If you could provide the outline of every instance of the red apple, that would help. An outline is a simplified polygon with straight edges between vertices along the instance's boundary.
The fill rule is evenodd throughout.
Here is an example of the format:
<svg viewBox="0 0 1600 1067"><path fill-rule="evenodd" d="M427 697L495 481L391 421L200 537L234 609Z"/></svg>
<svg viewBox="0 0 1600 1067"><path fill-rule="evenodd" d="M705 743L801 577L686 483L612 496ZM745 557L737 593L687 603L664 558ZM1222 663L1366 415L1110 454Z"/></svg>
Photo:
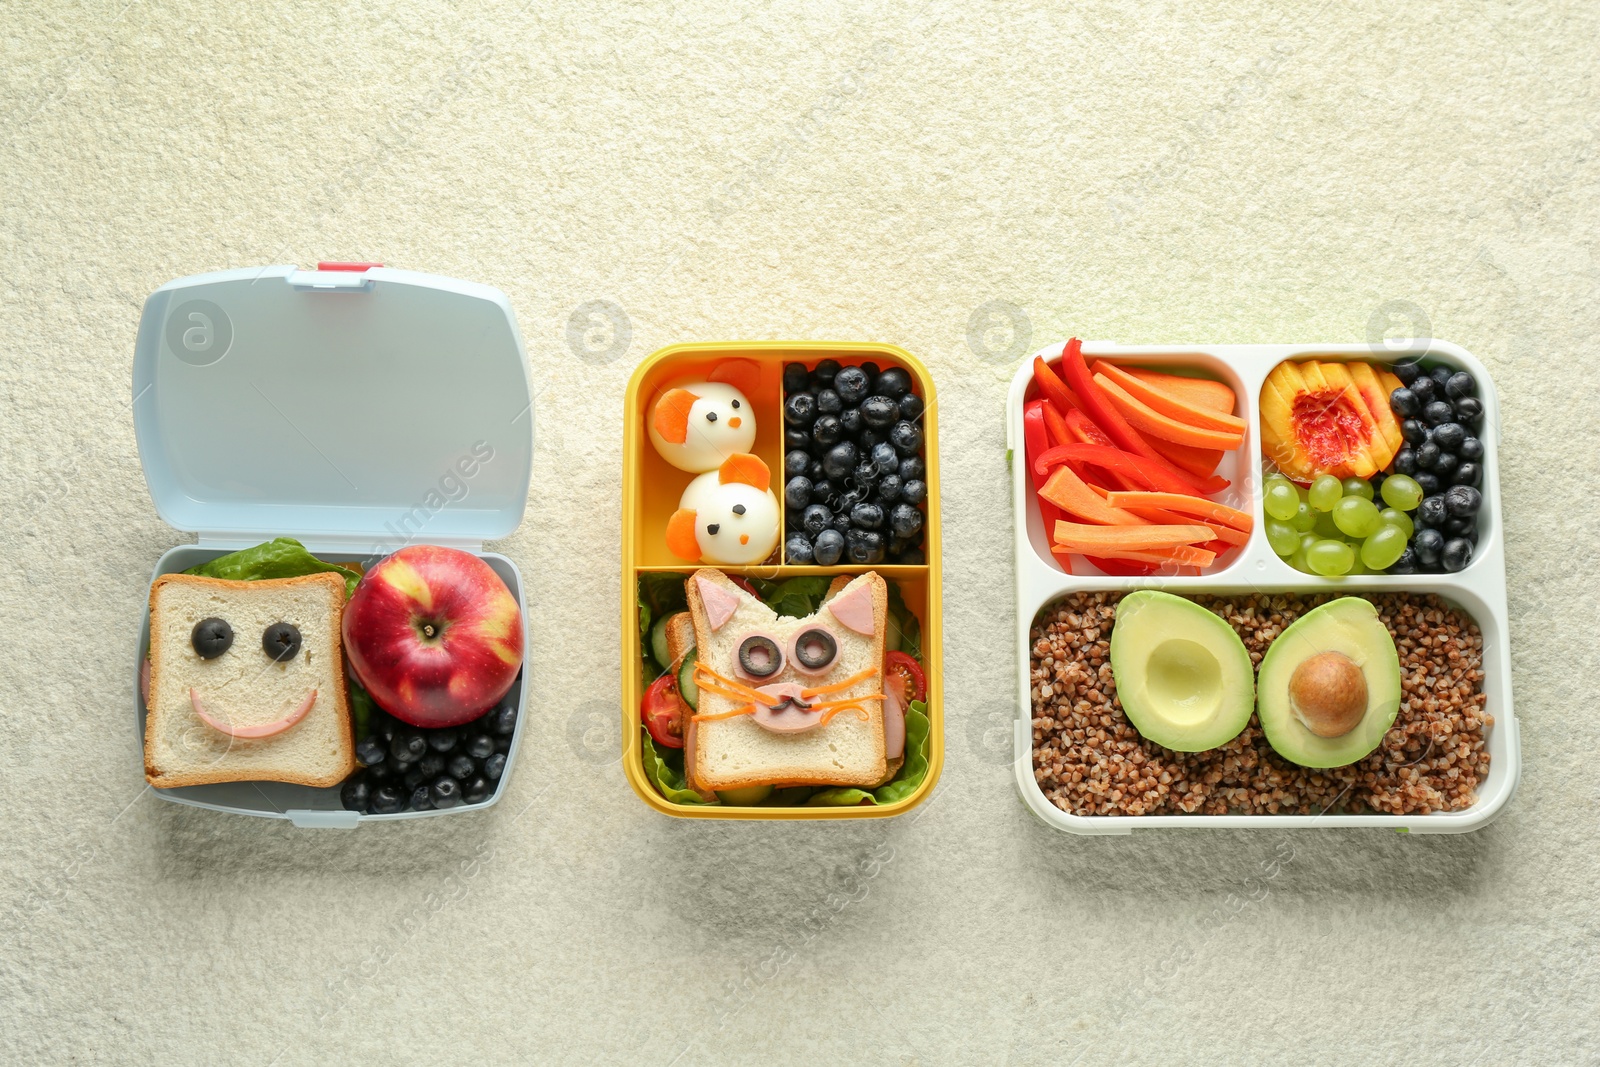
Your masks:
<svg viewBox="0 0 1600 1067"><path fill-rule="evenodd" d="M394 552L366 572L344 610L342 626L345 651L354 674L379 706L410 725L429 728L455 726L480 717L507 692L522 666L523 626L519 605L503 581L484 561L466 552L441 546L415 545Z"/></svg>

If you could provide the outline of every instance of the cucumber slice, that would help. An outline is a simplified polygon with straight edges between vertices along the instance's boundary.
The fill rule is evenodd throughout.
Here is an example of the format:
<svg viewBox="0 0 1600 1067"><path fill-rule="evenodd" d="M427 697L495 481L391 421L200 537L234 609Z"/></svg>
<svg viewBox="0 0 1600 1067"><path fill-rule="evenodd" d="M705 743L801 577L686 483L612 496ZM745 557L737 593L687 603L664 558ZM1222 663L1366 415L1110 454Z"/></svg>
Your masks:
<svg viewBox="0 0 1600 1067"><path fill-rule="evenodd" d="M697 661L697 653L692 648L685 656L683 662L678 671L678 687L680 696L691 710L698 711L698 687L694 680L694 668Z"/></svg>
<svg viewBox="0 0 1600 1067"><path fill-rule="evenodd" d="M663 615L653 623L650 633L650 650L657 663L664 670L671 670L671 661L669 657L666 630L669 616Z"/></svg>

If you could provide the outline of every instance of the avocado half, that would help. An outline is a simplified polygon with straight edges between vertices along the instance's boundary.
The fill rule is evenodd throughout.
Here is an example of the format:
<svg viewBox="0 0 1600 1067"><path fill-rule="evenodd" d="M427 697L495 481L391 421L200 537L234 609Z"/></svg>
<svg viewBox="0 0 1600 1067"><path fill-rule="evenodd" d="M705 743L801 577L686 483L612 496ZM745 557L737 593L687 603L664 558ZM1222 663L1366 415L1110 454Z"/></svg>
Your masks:
<svg viewBox="0 0 1600 1067"><path fill-rule="evenodd" d="M1144 738L1174 751L1197 752L1225 745L1245 728L1254 707L1254 673L1249 655L1237 633L1225 620L1190 600L1162 592L1141 589L1124 597L1117 605L1110 643L1110 658L1118 695L1126 716Z"/></svg>
<svg viewBox="0 0 1600 1067"><path fill-rule="evenodd" d="M1376 749L1396 718L1401 696L1401 673L1393 638L1369 600L1346 596L1311 610L1285 629L1269 647L1261 663L1257 681L1258 711L1262 730L1273 749L1290 762L1310 768L1341 767L1358 761Z"/></svg>

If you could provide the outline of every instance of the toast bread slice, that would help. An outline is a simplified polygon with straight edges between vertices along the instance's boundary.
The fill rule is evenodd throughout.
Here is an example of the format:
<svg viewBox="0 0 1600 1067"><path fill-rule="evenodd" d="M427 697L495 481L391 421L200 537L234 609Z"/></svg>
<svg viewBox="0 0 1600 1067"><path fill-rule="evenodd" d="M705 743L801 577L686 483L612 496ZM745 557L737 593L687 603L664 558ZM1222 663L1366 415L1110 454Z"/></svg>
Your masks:
<svg viewBox="0 0 1600 1067"><path fill-rule="evenodd" d="M158 788L240 781L277 781L319 787L337 786L357 768L340 629L346 598L345 578L332 572L292 578L241 581L177 574L162 575L150 590L150 677L144 751L147 782ZM315 689L316 696L305 716L282 732L256 739L233 736L207 723L195 712L191 689L212 718L240 728L280 721ZM227 620L235 633L231 647L213 659L201 659L190 640L195 623L212 616ZM264 629L277 622L289 622L301 631L301 647L290 662L275 662L263 648Z"/></svg>
<svg viewBox="0 0 1600 1067"><path fill-rule="evenodd" d="M777 616L766 604L744 591L719 570L705 567L688 577L686 590L699 661L726 677L734 677L738 646L751 633L766 635L786 651L797 634L818 624L827 628L838 642L838 657L823 675L800 674L786 659L782 669L762 683L797 682L805 686L830 686L870 668L875 674L823 699L836 701L882 693L884 646L888 617L887 582L875 572L836 578L818 612L803 619ZM749 715L695 723L693 751L686 745L686 772L697 790L729 790L761 785L799 785L875 787L887 778L889 762L886 758L882 700L861 699L863 718L850 710L838 713L827 724L799 733L775 733L762 727ZM872 634L863 635L842 624L828 612L828 602L856 586L865 586L872 607ZM720 628L712 629L700 585L702 580L735 597L736 607ZM711 715L738 710L740 702L701 687L698 714Z"/></svg>

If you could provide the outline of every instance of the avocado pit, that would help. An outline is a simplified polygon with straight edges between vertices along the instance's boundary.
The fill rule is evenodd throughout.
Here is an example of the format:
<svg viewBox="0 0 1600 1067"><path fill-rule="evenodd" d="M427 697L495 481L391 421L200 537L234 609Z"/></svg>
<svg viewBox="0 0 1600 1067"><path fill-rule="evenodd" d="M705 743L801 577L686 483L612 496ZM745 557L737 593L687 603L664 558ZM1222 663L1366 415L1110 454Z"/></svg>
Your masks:
<svg viewBox="0 0 1600 1067"><path fill-rule="evenodd" d="M1297 666L1291 676L1288 688L1291 708L1295 718L1309 731L1319 737L1330 738L1344 736L1360 724L1368 707L1368 690L1364 672L1351 658L1339 652L1325 652L1307 658Z"/></svg>

